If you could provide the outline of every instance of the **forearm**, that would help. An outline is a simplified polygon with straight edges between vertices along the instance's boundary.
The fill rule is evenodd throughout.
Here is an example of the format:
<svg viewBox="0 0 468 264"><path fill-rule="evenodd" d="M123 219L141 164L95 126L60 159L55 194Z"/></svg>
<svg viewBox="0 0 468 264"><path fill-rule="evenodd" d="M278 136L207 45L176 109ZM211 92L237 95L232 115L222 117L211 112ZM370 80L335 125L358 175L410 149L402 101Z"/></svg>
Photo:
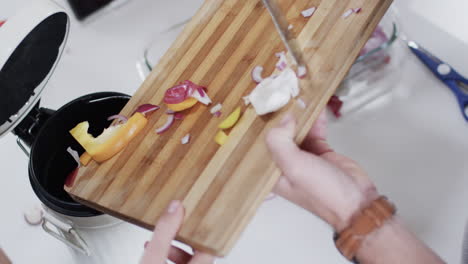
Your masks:
<svg viewBox="0 0 468 264"><path fill-rule="evenodd" d="M404 226L398 218L395 217L379 229L366 237L356 256L360 263L364 264L371 263L385 264L406 263L417 264L422 263L427 264L440 263L444 263L444 261L407 229Z"/></svg>

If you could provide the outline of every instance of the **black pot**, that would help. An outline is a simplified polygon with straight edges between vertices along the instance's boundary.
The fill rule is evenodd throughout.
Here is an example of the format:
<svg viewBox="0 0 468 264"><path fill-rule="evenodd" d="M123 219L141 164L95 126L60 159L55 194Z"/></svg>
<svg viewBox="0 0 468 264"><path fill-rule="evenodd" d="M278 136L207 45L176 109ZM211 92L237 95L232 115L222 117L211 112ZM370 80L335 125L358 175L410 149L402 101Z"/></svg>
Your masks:
<svg viewBox="0 0 468 264"><path fill-rule="evenodd" d="M67 176L76 168L77 164L67 151L68 146L82 154L84 150L70 134L69 130L82 121L90 121L90 133L97 137L111 122L106 119L112 115L119 113L131 97L124 94L112 92L102 92L83 96L67 104L56 111L41 108L37 105L14 131L26 145L30 145L29 176L31 185L38 198L48 207L55 211L64 215L76 217L90 217L102 214L75 201L65 192L63 187Z"/></svg>

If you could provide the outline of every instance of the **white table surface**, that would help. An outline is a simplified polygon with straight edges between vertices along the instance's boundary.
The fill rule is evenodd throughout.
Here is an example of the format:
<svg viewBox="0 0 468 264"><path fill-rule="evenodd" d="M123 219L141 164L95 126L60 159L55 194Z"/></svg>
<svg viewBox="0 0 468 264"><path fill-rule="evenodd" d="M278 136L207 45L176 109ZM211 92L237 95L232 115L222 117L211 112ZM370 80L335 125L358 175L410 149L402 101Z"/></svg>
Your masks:
<svg viewBox="0 0 468 264"><path fill-rule="evenodd" d="M432 247L449 263L459 263L464 222L467 218L468 184L468 127L461 115L451 92L422 66L419 61L409 54L401 64L402 74L391 93L361 110L330 125L330 140L335 149L359 161L367 170L382 192L388 195L398 206L400 215L417 235ZM67 49L43 96L42 105L54 109L79 96L96 91L118 91L132 94L142 83L136 69L137 61L141 59L143 47L160 32L192 15L203 0L131 0L127 5L84 26L73 19ZM15 263L137 263L143 249L143 243L150 236L149 232L128 224L122 224L112 229L86 234L95 253L91 258L81 256L46 234L39 227L29 227L23 220L23 212L28 208L39 203L30 186L27 171L27 159L17 146L12 134L0 139L0 206L2 210L0 224L0 245ZM218 263L346 263L333 246L329 227L312 215L279 198L263 205L231 254ZM407 35L423 44L427 48L451 64L463 74L468 76L468 20L465 15L468 2L463 0L448 0L443 2L432 0L397 0L397 6L401 13L401 21ZM8 18L29 0L1 1L0 2L0 18ZM160 43L161 47L168 43Z"/></svg>

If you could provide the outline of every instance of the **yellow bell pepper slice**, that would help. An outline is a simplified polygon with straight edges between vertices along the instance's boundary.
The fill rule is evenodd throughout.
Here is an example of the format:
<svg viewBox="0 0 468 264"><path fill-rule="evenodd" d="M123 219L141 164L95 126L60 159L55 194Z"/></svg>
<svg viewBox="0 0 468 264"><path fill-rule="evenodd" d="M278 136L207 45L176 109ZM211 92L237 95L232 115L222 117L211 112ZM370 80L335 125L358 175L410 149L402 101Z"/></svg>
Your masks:
<svg viewBox="0 0 468 264"><path fill-rule="evenodd" d="M83 166L87 166L92 159L92 157L88 152L84 152L80 157L80 162Z"/></svg>
<svg viewBox="0 0 468 264"><path fill-rule="evenodd" d="M238 121L240 117L241 113L241 107L237 107L219 126L220 129L228 129L233 127Z"/></svg>
<svg viewBox="0 0 468 264"><path fill-rule="evenodd" d="M224 131L220 131L216 134L215 138L215 142L222 146L223 145L225 144L228 138L228 136Z"/></svg>
<svg viewBox="0 0 468 264"><path fill-rule="evenodd" d="M177 104L167 104L167 107L171 110L177 112L179 112L190 108L197 104L198 100L192 97L191 97L189 98L188 98L182 102Z"/></svg>
<svg viewBox="0 0 468 264"><path fill-rule="evenodd" d="M92 158L94 160L98 162L103 162L111 158L123 149L146 125L148 121L142 113L136 113L124 124L108 127L103 131L101 135L95 138L90 134L88 132L89 126L89 122L86 121L79 124L69 132L80 144Z"/></svg>

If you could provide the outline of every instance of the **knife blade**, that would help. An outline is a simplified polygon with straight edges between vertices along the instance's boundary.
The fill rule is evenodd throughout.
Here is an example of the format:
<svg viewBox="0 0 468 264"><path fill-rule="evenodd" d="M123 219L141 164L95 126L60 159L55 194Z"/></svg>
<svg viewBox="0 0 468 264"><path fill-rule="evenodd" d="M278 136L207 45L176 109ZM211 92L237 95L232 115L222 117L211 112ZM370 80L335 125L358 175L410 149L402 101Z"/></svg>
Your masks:
<svg viewBox="0 0 468 264"><path fill-rule="evenodd" d="M271 16L275 26L281 38L289 53L292 55L293 59L299 68L300 66L304 67L306 66L302 51L297 41L289 29L289 24L285 16L281 10L276 0L261 0L269 12Z"/></svg>

